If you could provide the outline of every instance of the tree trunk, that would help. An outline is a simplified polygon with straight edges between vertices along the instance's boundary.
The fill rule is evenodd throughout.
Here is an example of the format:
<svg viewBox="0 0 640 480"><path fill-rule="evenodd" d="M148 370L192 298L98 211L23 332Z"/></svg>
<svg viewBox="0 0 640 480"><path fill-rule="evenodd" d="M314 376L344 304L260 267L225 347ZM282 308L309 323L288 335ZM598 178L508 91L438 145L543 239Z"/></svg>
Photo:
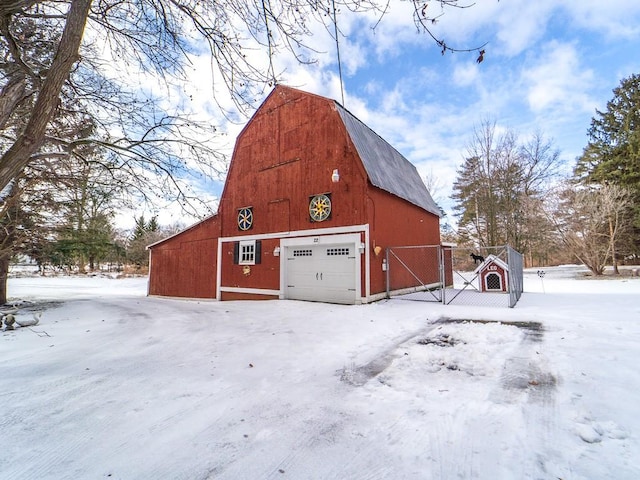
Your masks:
<svg viewBox="0 0 640 480"><path fill-rule="evenodd" d="M610 242L611 243L610 247L611 251L613 269L613 273L617 275L619 274L618 264L615 245L615 233L614 228L613 221L610 217L609 220Z"/></svg>
<svg viewBox="0 0 640 480"><path fill-rule="evenodd" d="M79 50L90 6L92 0L73 0L69 9L65 26L57 51L48 74L39 93L25 129L19 137L0 159L0 190L7 186L11 180L19 174L29 162L32 155L37 152L44 140L47 126L53 117L59 101L60 91L78 57Z"/></svg>
<svg viewBox="0 0 640 480"><path fill-rule="evenodd" d="M7 288L8 272L10 260L10 257L6 255L2 255L0 258L0 305L3 305L7 303Z"/></svg>

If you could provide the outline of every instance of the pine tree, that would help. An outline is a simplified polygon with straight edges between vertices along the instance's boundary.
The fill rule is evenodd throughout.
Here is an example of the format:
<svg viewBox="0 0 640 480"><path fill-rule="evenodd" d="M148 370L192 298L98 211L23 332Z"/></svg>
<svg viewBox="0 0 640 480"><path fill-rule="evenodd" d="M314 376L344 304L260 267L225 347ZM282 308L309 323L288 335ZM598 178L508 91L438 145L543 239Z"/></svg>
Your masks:
<svg viewBox="0 0 640 480"><path fill-rule="evenodd" d="M61 172L66 174L65 189L59 193L58 198L63 204L62 218L59 227L59 244L69 256L66 260L69 266L77 267L79 271L84 272L87 265L91 271L96 269L112 248L113 240L113 227L111 222L114 214L115 200L119 190L117 186L113 186L103 180L98 171L87 164L78 162L69 162L60 166Z"/></svg>
<svg viewBox="0 0 640 480"><path fill-rule="evenodd" d="M149 232L157 232L159 229L159 225L157 220L157 216L153 216L148 223L145 229Z"/></svg>
<svg viewBox="0 0 640 480"><path fill-rule="evenodd" d="M589 141L582 154L578 159L574 172L575 177L583 184L610 184L625 188L631 192L634 199L634 228L631 232L632 238L625 242L635 246L635 255L640 254L640 74L634 74L620 82L620 86L613 90L614 97L607 103L606 111L596 110L596 116L592 119L588 134Z"/></svg>
<svg viewBox="0 0 640 480"><path fill-rule="evenodd" d="M160 239L163 235L157 220L157 216L153 216L148 222L145 218L143 213L139 217L135 218L135 226L128 245L127 254L129 260L139 268L148 265L148 253L146 250L146 246Z"/></svg>
<svg viewBox="0 0 640 480"><path fill-rule="evenodd" d="M141 217L135 218L135 225L131 240L134 241L142 238L146 235L147 231L147 224L143 213L139 216Z"/></svg>

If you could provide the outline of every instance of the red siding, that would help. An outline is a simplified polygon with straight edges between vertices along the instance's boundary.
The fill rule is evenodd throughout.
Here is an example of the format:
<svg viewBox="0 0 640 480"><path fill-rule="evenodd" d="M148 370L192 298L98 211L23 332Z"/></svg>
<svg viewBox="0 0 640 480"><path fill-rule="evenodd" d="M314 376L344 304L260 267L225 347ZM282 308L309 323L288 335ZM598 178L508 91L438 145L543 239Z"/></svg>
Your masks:
<svg viewBox="0 0 640 480"><path fill-rule="evenodd" d="M281 89L274 92L257 112L238 138L223 195L222 207L223 223L223 236L234 236L244 234L237 229L236 216L239 208L252 206L254 210L254 228L245 234L251 234L333 227L365 223L363 201L367 180L355 150L350 143L333 101L289 89ZM333 206L331 218L321 223L310 223L308 209L309 197L321 193L330 193ZM340 183L332 183L331 176L334 169L340 170Z"/></svg>
<svg viewBox="0 0 640 480"><path fill-rule="evenodd" d="M223 220L222 233L225 237L326 228L367 223L363 200L366 189L367 179L354 147L352 147L333 101L294 90L282 89L274 92L265 102L238 137L224 190L220 209ZM242 267L227 261L234 250L231 243L223 245L222 286L233 287L279 289L279 258L273 256L273 251L279 240L263 241L261 265L252 266L250 275L244 275ZM332 211L330 219L320 223L310 222L308 209L310 197L322 193L331 194ZM253 206L254 223L252 230L241 232L236 221L238 209ZM340 171L340 182L332 183L331 176L334 168Z"/></svg>
<svg viewBox="0 0 640 480"><path fill-rule="evenodd" d="M246 293L226 292L221 292L221 300L225 301L230 300L276 300L280 297L273 295L250 294Z"/></svg>
<svg viewBox="0 0 640 480"><path fill-rule="evenodd" d="M216 278L217 241L220 229L217 217L212 217L184 232L152 248L149 282L149 294L154 295L171 296L197 298L216 298Z"/></svg>
<svg viewBox="0 0 640 480"><path fill-rule="evenodd" d="M371 294L386 291L386 274L382 269L382 261L384 257L384 250L388 247L436 245L440 245L439 224L438 217L394 195L376 188L370 187L368 194L368 215L370 227L371 251L377 246L382 247L382 252L379 256L371 255ZM436 256L423 260L417 261L413 264L422 266L428 274L420 277L426 283L434 283L438 281L439 276ZM393 285L415 286L415 279L409 275L404 283L399 278ZM396 269L396 274L403 274Z"/></svg>
<svg viewBox="0 0 640 480"><path fill-rule="evenodd" d="M248 273L246 273L245 266L233 264L233 242L227 242L222 245L222 274L221 285L228 287L255 288L279 290L279 257L273 256L273 251L276 245L279 245L279 240L261 240L262 248L261 263L248 266Z"/></svg>

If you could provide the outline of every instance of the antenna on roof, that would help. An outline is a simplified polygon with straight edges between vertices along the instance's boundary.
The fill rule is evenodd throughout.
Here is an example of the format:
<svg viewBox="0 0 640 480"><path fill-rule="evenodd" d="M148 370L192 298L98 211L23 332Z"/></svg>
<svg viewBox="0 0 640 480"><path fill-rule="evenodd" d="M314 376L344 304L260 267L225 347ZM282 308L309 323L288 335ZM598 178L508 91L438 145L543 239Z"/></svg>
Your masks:
<svg viewBox="0 0 640 480"><path fill-rule="evenodd" d="M262 12L267 35L267 40L269 63L269 70L267 74L271 76L271 81L269 84L269 86L272 82L274 87L277 83L273 61L273 54L272 33L269 24L269 17L268 12L271 12L271 8L269 0L262 0ZM269 4L269 10L267 10L267 6L265 5L265 1Z"/></svg>
<svg viewBox="0 0 640 480"><path fill-rule="evenodd" d="M336 8L335 4L335 0L332 0L333 14L334 31L337 54L338 69L340 85L341 95L341 102L344 107L345 105L344 96L344 92L342 74L341 63L339 42L338 33Z"/></svg>

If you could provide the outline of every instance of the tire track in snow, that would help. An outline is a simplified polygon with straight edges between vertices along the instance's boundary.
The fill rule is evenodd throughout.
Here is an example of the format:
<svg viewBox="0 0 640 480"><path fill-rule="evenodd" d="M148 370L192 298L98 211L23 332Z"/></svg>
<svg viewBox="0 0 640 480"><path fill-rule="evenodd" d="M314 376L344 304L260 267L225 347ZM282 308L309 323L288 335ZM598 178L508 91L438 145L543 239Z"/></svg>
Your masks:
<svg viewBox="0 0 640 480"><path fill-rule="evenodd" d="M314 412L305 411L305 406L291 412L305 419L303 426L295 435L295 440L287 440L284 454L272 452L276 459L259 471L252 472L254 478L282 478L282 472L291 474L296 478L316 478L327 479L360 478L365 479L394 478L397 473L391 470L387 462L380 461L381 450L377 448L372 449L370 443L364 442L357 435L353 436L347 430L352 415L339 410L339 406L325 405L319 410ZM376 349L374 353L369 346L367 354L359 354L369 358L368 362L361 367L355 367L347 382L353 385L362 385L388 367L395 357L398 346L426 330L421 328L390 339L391 346ZM382 426L382 430L389 436L384 441L398 442L405 432L395 424ZM237 471L237 465L231 465L221 473L218 469L216 479L234 479L246 472ZM346 395L351 389L344 389L344 384L338 384L329 388L343 390ZM334 464L328 465L323 458L336 458L340 460ZM350 445L349 452L344 451L344 442ZM244 458L243 465L251 464L251 460ZM327 398L335 397L335 393L328 393ZM345 380L344 374L348 367L342 370L342 379ZM299 396L295 392L290 395L295 398ZM295 477L296 471L301 476ZM257 457L261 455L250 452Z"/></svg>
<svg viewBox="0 0 640 480"><path fill-rule="evenodd" d="M549 362L544 354L544 330L541 324L523 324L526 334L516 354L506 359L500 383L491 395L492 400L498 403L502 402L519 406L516 412L520 417L522 424L522 430L527 436L518 435L519 450L526 450L531 454L522 456L518 450L513 451L516 457L524 460L522 467L523 478L562 478L567 473L559 470L554 460L563 458L557 447L558 429L558 418L556 400L557 377L548 369Z"/></svg>
<svg viewBox="0 0 640 480"><path fill-rule="evenodd" d="M492 375L493 371L489 365L476 371L467 360L459 366L465 370L460 373L455 359L460 356L443 354L444 366L453 366L451 374L441 367L438 378L458 379L451 385L452 393L441 389L442 395L450 395L451 402L437 402L433 406L429 401L429 393L418 394L416 404L422 404L429 421L419 435L414 432L407 436L418 442L425 442L425 455L415 461L416 470L406 469L399 478L428 478L439 479L462 478L485 478L488 472L502 472L504 479L514 474L509 469L513 464L503 461L515 444L525 448L529 447L524 424L534 423L540 418L539 414L524 418L523 409L531 410L530 406L534 401L543 406L543 411L552 410L548 421L542 422L542 427L551 433L554 429L553 389L539 388L527 396L523 396L523 389L553 385L552 377L541 368L530 368L528 360L532 354L526 351L533 335L524 340L510 344L502 374ZM411 365L411 356L418 353L407 343L401 350L385 352L385 356L394 362L392 372L387 376L379 369L370 369L391 389L404 387L393 384L400 379L397 375L406 369L414 375L431 371L423 365ZM392 448L394 443L403 444L402 435L411 428L406 420L398 425L383 425L384 429L389 433L385 440ZM350 384L373 388L374 382L367 383L367 365L352 368L357 374ZM544 471L539 456L533 455L532 465L526 467L529 472L525 478L539 478L536 472ZM473 398L463 397L470 392L479 395L478 402ZM489 322L494 330L504 328L496 322ZM421 334L428 337L435 328L431 327ZM484 394L495 400L489 404L483 399ZM453 346L450 336L445 335L447 346ZM375 457L368 466L377 464ZM542 438L549 438L549 434L543 434ZM405 445L409 450L416 446ZM369 364L375 364L377 359L373 359ZM446 363L449 357L454 363ZM447 352L446 348L437 352ZM431 389L430 395L437 393ZM428 376L424 381L429 384ZM477 325L473 328L483 328Z"/></svg>

